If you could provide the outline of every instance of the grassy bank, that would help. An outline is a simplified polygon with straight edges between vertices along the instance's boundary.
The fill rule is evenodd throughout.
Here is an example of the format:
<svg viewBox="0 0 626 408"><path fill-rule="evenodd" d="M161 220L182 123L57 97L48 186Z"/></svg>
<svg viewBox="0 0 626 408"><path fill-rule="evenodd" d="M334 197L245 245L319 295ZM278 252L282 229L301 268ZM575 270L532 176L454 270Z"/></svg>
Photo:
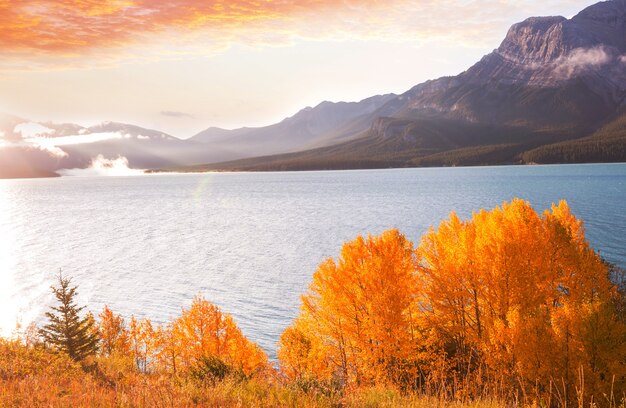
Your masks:
<svg viewBox="0 0 626 408"><path fill-rule="evenodd" d="M438 397L400 392L392 388L376 387L348 391L334 392L281 381L277 378L252 379L229 377L217 382L203 381L188 377L137 373L127 367L122 360L111 357L96 358L90 362L91 366L86 369L63 354L37 346L28 346L20 341L0 340L0 407L189 407L193 406L210 407L371 407L464 407L487 408L503 407L507 404L487 398L470 402L444 401Z"/></svg>

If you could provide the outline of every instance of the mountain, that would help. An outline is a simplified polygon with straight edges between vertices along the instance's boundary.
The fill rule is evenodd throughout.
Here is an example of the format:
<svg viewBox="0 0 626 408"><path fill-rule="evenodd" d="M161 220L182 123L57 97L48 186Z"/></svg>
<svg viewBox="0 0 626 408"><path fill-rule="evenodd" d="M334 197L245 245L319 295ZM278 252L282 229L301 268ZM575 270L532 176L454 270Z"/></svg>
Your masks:
<svg viewBox="0 0 626 408"><path fill-rule="evenodd" d="M10 115L0 114L0 178L55 176L58 169L87 168L95 157L101 156L113 159L122 156L127 158L132 167L145 168L190 164L205 161L211 156L198 149L194 143L178 139L162 132L120 123L107 122L91 127L85 127L74 124L59 124L47 122L35 122Z"/></svg>
<svg viewBox="0 0 626 408"><path fill-rule="evenodd" d="M80 130L85 143L72 143L59 147L69 155L62 164L63 168L82 168L87 167L93 158L99 155L110 158L121 156L127 158L132 168L148 168L185 163L191 163L211 157L202 151L198 151L193 144L157 130L148 129L133 125L114 122L105 122Z"/></svg>
<svg viewBox="0 0 626 408"><path fill-rule="evenodd" d="M230 154L230 159L296 151L314 147L326 146L339 143L368 128L369 123L359 120L368 117L396 96L392 94L371 97L358 102L340 102L336 103L325 101L314 107L308 107L274 125L256 128L243 128L232 130L227 130L216 128L209 128L192 137L190 140L208 144ZM345 127L345 131L340 130Z"/></svg>
<svg viewBox="0 0 626 408"><path fill-rule="evenodd" d="M499 47L461 74L425 82L398 96L392 96L376 110L325 132L333 135L326 145L320 144L308 151L191 167L187 170L282 170L445 165L465 165L540 162L599 161L625 161L622 111L626 105L626 0L614 0L597 3L585 9L571 19L560 17L533 17L512 26ZM594 152L583 153L592 146ZM572 149L580 152L573 157Z"/></svg>
<svg viewBox="0 0 626 408"><path fill-rule="evenodd" d="M131 167L151 169L165 168L184 171L225 170L301 170L386 167L473 165L517 163L554 163L626 160L626 0L610 0L591 5L573 17L532 17L512 26L499 47L459 75L431 80L415 86L401 95L378 95L356 102L325 102L304 109L278 123L264 127L229 130L209 128L188 140L182 140L159 131L122 123L106 122L92 127L31 121L9 115L0 115L0 177L26 177L55 175L58 169L89 167L95 157L116 158L123 155Z"/></svg>
<svg viewBox="0 0 626 408"><path fill-rule="evenodd" d="M89 167L94 159L100 156L110 159L125 157L132 168L152 169L156 168L182 166L250 157L261 154L271 154L303 150L315 146L325 146L340 142L349 135L367 129L369 122L362 121L396 95L382 95L369 98L359 102L324 102L315 107L309 107L275 125L259 128L245 128L232 131L210 128L188 140L182 140L162 132L124 123L108 122L89 127L72 124L59 124L47 122L36 122L10 115L0 113L0 178L55 176L57 170ZM348 131L336 135L332 133L347 126Z"/></svg>

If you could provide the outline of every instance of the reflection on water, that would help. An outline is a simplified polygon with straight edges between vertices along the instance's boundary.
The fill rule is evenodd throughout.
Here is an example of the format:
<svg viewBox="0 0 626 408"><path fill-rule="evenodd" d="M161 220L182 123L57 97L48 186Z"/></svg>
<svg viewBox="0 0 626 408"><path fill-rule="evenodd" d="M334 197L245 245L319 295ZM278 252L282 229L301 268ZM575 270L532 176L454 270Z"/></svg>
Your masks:
<svg viewBox="0 0 626 408"><path fill-rule="evenodd" d="M578 165L574 166L527 166L484 168L456 168L277 173L227 173L196 175L160 175L148 177L73 177L39 180L0 180L0 298L2 309L0 325L6 333L13 326L19 314L24 322L41 317L52 298L48 289L60 267L79 284L79 301L97 312L106 304L126 316L149 317L159 324L176 314L199 292L234 316L246 334L272 354L279 335L297 313L300 295L306 288L317 265L327 257L338 255L342 243L360 234L377 233L396 226L416 243L423 233L454 210L463 218L480 208L491 208L516 196L527 199L539 212L565 197L575 214L586 221L588 239L608 259L626 266L626 210L626 165Z"/></svg>
<svg viewBox="0 0 626 408"><path fill-rule="evenodd" d="M14 278L12 273L15 269L15 262L14 258L15 250L12 246L15 241L13 234L13 229L10 222L11 216L9 197L9 183L0 184L0 307L3 311L0 314L0 330L2 335L8 335L5 330L15 324L13 320L17 314L15 302L11 297L15 286Z"/></svg>
<svg viewBox="0 0 626 408"><path fill-rule="evenodd" d="M20 305L18 302L18 293L15 272L17 268L16 255L19 249L15 246L18 244L15 231L16 227L22 223L16 219L15 211L13 211L13 201L11 195L12 189L11 187L14 182L10 181L0 183L0 311L0 335L6 336L11 334L12 329L16 326L16 319L20 314Z"/></svg>

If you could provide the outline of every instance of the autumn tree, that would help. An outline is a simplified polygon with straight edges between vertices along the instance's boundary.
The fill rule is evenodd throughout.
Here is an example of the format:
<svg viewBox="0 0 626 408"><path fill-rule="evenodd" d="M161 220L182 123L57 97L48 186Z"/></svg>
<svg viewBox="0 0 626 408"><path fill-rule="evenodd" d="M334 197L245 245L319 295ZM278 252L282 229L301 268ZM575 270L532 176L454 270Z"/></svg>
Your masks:
<svg viewBox="0 0 626 408"><path fill-rule="evenodd" d="M46 313L49 323L44 326L40 331L45 343L67 354L75 361L83 361L87 356L95 354L97 348L98 340L97 336L94 332L93 321L87 318L80 318L80 312L85 308L76 305L75 300L77 293L77 286L70 287L71 278L64 277L60 272L58 278L58 286L52 286L51 288L59 304L58 306L51 306L52 311Z"/></svg>
<svg viewBox="0 0 626 408"><path fill-rule="evenodd" d="M344 245L339 260L328 259L320 265L314 276L308 292L302 298L301 311L293 326L286 330L280 338L279 356L283 372L292 378L313 377L329 381L335 380L345 385L360 385L397 382L411 370L416 356L414 345L418 335L414 320L416 311L411 309L418 292L412 243L396 230L390 230L379 236L360 237Z"/></svg>
<svg viewBox="0 0 626 408"><path fill-rule="evenodd" d="M150 362L154 360L153 355L156 348L157 338L155 330L150 320L146 319L138 320L133 316L131 316L128 329L128 337L129 347L138 371L145 373L150 371Z"/></svg>
<svg viewBox="0 0 626 408"><path fill-rule="evenodd" d="M115 353L122 355L128 354L130 350L129 338L129 334L126 328L124 320L121 315L113 313L109 307L105 305L104 310L99 314L98 329L98 333L100 340L100 349L102 353L109 356Z"/></svg>
<svg viewBox="0 0 626 408"><path fill-rule="evenodd" d="M255 344L248 340L237 326L231 316L222 312L219 308L198 295L189 309L183 309L182 315L166 326L158 329L156 335L156 355L160 365L175 374L183 372L188 372L204 362L216 359L248 376L267 369L269 365L266 354Z"/></svg>
<svg viewBox="0 0 626 408"><path fill-rule="evenodd" d="M179 332L177 325L170 323L166 325L158 326L154 333L154 338L153 342L155 346L154 354L158 370L164 372L175 375L179 374L181 370L181 356L184 346L181 341L182 337Z"/></svg>
<svg viewBox="0 0 626 408"><path fill-rule="evenodd" d="M422 324L433 331L447 347L448 358L454 360L457 373L471 366L471 362L484 364L488 370L482 372L490 378L505 382L511 390L521 387L523 392L538 388L540 393L547 392L551 384L562 386L561 393L573 399L576 383L584 372L589 393L609 393L607 378L612 371L623 382L624 366L624 326L614 312L615 286L610 282L607 266L585 240L582 222L574 217L564 201L539 216L526 201L514 200L490 211L480 211L467 221L462 221L453 213L450 218L424 236L417 250L419 262L418 270L424 293Z"/></svg>

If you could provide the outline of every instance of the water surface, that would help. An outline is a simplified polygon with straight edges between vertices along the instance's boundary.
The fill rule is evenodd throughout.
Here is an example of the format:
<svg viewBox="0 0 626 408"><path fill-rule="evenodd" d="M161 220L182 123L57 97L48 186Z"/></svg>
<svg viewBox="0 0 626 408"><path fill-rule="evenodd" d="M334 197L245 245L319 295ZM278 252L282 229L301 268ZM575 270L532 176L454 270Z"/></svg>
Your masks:
<svg viewBox="0 0 626 408"><path fill-rule="evenodd" d="M274 356L278 336L298 312L299 296L306 288L317 265L327 257L338 255L342 243L360 234L377 233L396 226L415 242L432 225L437 224L453 210L465 218L474 210L493 207L515 197L524 198L541 211L560 199L567 199L575 214L585 220L589 242L607 259L626 268L626 164L591 165L529 166L267 173L220 173L193 175L163 175L128 177L67 177L55 179L0 180L0 300L3 312L0 327L9 332L19 315L23 322L39 318L52 299L48 289L60 267L79 285L80 300L97 312L107 303L114 311L162 322L179 313L199 293L233 315L246 334Z"/></svg>

